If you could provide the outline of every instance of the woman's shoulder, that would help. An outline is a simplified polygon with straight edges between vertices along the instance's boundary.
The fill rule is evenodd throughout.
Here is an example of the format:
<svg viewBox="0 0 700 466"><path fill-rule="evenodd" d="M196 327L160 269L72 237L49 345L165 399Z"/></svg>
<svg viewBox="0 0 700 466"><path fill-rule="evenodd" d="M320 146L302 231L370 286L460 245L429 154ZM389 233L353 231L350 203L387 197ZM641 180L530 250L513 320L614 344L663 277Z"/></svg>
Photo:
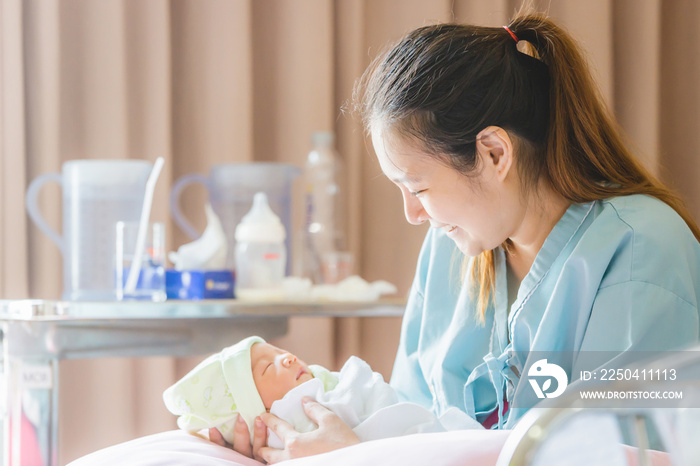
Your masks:
<svg viewBox="0 0 700 466"><path fill-rule="evenodd" d="M597 216L596 221L600 223L609 223L621 230L625 230L632 235L630 239L633 245L649 244L663 249L678 250L678 243L684 243L693 247L698 247L698 242L691 230L681 216L671 207L659 199L646 195L631 195L612 198L600 201L600 211Z"/></svg>
<svg viewBox="0 0 700 466"><path fill-rule="evenodd" d="M644 195L632 195L613 198L597 202L595 208L595 217L581 240L585 250L590 251L594 248L602 252L598 254L601 261L605 262L606 271L601 287L628 281L642 282L661 287L680 295L685 295L688 288L698 289L700 285L700 244L681 216L671 207L658 199ZM680 282L686 282L683 287Z"/></svg>
<svg viewBox="0 0 700 466"><path fill-rule="evenodd" d="M663 201L648 195L638 194L636 195L621 196L607 199L600 201L604 209L613 211L619 219L627 223L632 227L643 227L652 224L659 226L659 222L663 222L665 226L675 228L688 229L684 221L674 209Z"/></svg>

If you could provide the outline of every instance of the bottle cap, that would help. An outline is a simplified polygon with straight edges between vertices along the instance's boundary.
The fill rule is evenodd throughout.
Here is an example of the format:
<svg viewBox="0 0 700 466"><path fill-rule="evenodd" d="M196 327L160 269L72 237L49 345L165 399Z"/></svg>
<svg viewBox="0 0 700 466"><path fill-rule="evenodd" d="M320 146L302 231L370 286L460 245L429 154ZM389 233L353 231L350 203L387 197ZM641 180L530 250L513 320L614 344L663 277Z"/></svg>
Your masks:
<svg viewBox="0 0 700 466"><path fill-rule="evenodd" d="M266 194L263 192L257 192L254 197L253 205L250 211L245 215L237 226L235 232L235 238L237 242L272 243L280 243L284 241L286 237L286 232L278 216L273 212L269 206Z"/></svg>

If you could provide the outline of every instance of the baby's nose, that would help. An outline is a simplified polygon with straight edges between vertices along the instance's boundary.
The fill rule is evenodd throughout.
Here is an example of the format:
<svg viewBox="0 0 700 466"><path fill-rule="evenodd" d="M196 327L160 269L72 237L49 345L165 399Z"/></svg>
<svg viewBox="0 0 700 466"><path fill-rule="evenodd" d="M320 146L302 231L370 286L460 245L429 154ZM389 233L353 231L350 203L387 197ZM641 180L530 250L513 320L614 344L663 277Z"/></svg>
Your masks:
<svg viewBox="0 0 700 466"><path fill-rule="evenodd" d="M282 362L285 367L289 367L289 366L297 361L297 357L294 355L290 354L286 354L283 358Z"/></svg>

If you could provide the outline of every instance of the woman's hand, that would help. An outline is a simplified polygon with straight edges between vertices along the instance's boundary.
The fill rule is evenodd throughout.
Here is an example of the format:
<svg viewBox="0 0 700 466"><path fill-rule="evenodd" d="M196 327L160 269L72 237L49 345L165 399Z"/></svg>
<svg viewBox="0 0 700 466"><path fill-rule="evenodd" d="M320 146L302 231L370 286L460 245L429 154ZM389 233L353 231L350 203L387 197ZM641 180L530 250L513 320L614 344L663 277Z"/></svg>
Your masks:
<svg viewBox="0 0 700 466"><path fill-rule="evenodd" d="M231 448L243 455L255 459L259 461L263 461L257 452L267 443L267 429L265 425L258 416L255 420L253 445L251 445L248 427L242 417L239 414L234 429L234 444L232 445L227 443L217 428L209 428L209 438L212 442L224 447Z"/></svg>
<svg viewBox="0 0 700 466"><path fill-rule="evenodd" d="M337 415L308 397L304 397L302 401L304 411L309 418L318 425L318 429L305 433L299 433L288 423L269 413L261 414L262 421L281 439L285 446L285 450L279 450L268 447L263 447L258 449L252 448L255 453L270 464L285 460L323 453L359 443L359 439L349 426L342 421Z"/></svg>

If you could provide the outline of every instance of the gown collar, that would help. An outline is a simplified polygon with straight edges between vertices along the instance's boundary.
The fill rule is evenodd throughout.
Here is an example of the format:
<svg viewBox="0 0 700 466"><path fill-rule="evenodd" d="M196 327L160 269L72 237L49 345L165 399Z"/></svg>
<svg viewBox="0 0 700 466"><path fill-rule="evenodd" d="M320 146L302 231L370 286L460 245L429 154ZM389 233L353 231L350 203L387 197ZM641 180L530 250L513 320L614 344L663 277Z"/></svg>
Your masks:
<svg viewBox="0 0 700 466"><path fill-rule="evenodd" d="M511 400L519 376L513 372L511 366L514 362L511 358L512 340L508 341L508 334L513 335L512 329L517 316L548 273L554 262L571 241L594 207L595 202L583 204L572 204L556 224L546 239L530 270L521 283L517 297L511 308L511 312L508 311L505 252L501 246L495 251L494 258L496 273L496 282L494 299L495 311L490 343L490 352L484 358L484 363L476 368L470 376L464 391L467 409L474 410L472 382L487 373L496 391L498 415L498 427L502 427L506 417L503 412L504 395Z"/></svg>
<svg viewBox="0 0 700 466"><path fill-rule="evenodd" d="M513 321L546 276L552 265L573 238L593 208L595 201L584 204L573 204L569 206L562 217L555 225L543 244L534 261L528 273L523 279L520 285L517 296L509 312L508 305L508 289L506 279L506 258L504 249L499 246L494 252L496 278L494 302L495 306L494 326L492 329L490 349L492 353L499 354L505 351L509 345L508 338L508 330L512 331Z"/></svg>

